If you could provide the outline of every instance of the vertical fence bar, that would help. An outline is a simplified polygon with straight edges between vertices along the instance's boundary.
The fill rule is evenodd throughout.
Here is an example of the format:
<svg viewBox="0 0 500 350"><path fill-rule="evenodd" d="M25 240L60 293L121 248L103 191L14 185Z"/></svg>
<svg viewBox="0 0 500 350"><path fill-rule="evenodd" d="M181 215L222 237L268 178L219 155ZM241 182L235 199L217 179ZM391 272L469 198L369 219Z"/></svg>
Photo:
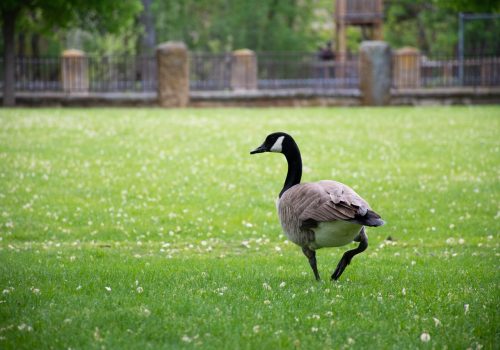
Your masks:
<svg viewBox="0 0 500 350"><path fill-rule="evenodd" d="M459 68L458 66L459 71L458 72L459 84L462 85L464 84L464 15L461 11L459 14L459 43L458 50Z"/></svg>

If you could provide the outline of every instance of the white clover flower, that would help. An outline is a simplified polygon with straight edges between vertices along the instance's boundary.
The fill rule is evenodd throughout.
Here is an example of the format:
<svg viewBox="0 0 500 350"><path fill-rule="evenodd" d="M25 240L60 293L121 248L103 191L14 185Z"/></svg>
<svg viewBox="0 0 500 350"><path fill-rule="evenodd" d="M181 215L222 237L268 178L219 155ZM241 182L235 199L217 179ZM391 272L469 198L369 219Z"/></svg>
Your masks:
<svg viewBox="0 0 500 350"><path fill-rule="evenodd" d="M24 323L20 324L17 328L21 331L25 331L29 332L33 331L33 330L32 326L28 325Z"/></svg>
<svg viewBox="0 0 500 350"><path fill-rule="evenodd" d="M255 325L253 328L253 332L256 333L258 333L260 330L260 326L259 325Z"/></svg>
<svg viewBox="0 0 500 350"><path fill-rule="evenodd" d="M450 244L455 244L455 239L451 237L447 239L446 242L446 243L452 245Z"/></svg>
<svg viewBox="0 0 500 350"><path fill-rule="evenodd" d="M287 284L283 281L284 282L281 282L279 286L280 288L284 288L286 285Z"/></svg>
<svg viewBox="0 0 500 350"><path fill-rule="evenodd" d="M106 291L111 292L112 289L110 287L106 286L105 287Z"/></svg>
<svg viewBox="0 0 500 350"><path fill-rule="evenodd" d="M141 307L141 311L144 316L149 317L151 315L151 311L148 309L144 307Z"/></svg>
<svg viewBox="0 0 500 350"><path fill-rule="evenodd" d="M192 342L192 338L188 337L190 336L184 335L183 334L182 341L189 343Z"/></svg>
<svg viewBox="0 0 500 350"><path fill-rule="evenodd" d="M431 338L429 334L425 332L420 335L420 340L423 342L429 342Z"/></svg>

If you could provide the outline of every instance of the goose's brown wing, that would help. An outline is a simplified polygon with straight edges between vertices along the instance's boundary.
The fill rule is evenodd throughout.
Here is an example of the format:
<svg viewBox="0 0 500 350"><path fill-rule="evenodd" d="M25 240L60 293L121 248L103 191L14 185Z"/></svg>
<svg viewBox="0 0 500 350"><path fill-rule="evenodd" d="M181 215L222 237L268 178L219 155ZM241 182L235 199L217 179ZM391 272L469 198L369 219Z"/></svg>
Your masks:
<svg viewBox="0 0 500 350"><path fill-rule="evenodd" d="M379 215L372 211L368 203L349 187L339 182L325 180L320 182L299 184L287 190L283 195L279 203L293 208L300 221L305 224L317 222L325 222L338 220L355 222L372 226L378 226L384 224ZM379 222L367 222L373 219L381 221Z"/></svg>

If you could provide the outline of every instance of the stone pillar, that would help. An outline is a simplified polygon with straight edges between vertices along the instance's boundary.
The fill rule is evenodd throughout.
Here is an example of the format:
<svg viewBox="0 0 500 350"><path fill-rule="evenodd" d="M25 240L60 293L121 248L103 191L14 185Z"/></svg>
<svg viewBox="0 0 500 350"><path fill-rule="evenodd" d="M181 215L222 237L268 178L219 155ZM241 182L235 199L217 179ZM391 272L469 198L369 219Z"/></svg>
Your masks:
<svg viewBox="0 0 500 350"><path fill-rule="evenodd" d="M407 47L396 50L394 54L393 70L394 82L395 87L400 88L416 88L420 87L420 82L421 56L419 50L415 48Z"/></svg>
<svg viewBox="0 0 500 350"><path fill-rule="evenodd" d="M88 62L83 51L71 49L63 51L61 59L61 75L63 91L69 93L87 93L89 89Z"/></svg>
<svg viewBox="0 0 500 350"><path fill-rule="evenodd" d="M360 88L362 96L362 104L376 106L387 105L390 101L390 91L392 83L391 50L388 44L382 41L366 41L361 44L360 53Z"/></svg>
<svg viewBox="0 0 500 350"><path fill-rule="evenodd" d="M157 61L158 89L158 102L161 107L186 107L189 101L189 64L188 51L184 43L180 42L168 42L158 46L156 50Z"/></svg>
<svg viewBox="0 0 500 350"><path fill-rule="evenodd" d="M242 49L234 51L232 56L231 77L231 88L234 90L253 90L257 89L257 59L255 54L253 51L246 49Z"/></svg>

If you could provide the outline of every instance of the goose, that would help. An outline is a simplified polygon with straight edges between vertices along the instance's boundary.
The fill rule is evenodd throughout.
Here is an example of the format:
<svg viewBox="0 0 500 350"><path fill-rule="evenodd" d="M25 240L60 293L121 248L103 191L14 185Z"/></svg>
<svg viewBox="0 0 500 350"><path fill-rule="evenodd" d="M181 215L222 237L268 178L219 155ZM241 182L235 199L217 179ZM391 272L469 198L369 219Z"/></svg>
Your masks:
<svg viewBox="0 0 500 350"><path fill-rule="evenodd" d="M368 246L368 237L365 231L365 226L377 227L385 223L377 213L370 208L369 204L352 189L342 183L330 180L324 180L317 182L301 183L302 169L302 163L300 151L295 141L289 134L282 132L275 132L267 136L263 144L249 154L268 152L283 153L289 166L284 185L277 200L277 208L280 222L283 230L288 239L302 248L302 252L307 258L317 281L320 280L317 265L316 250L325 247L341 247L354 241L360 243L357 248L346 251L343 255L331 277L332 280L338 280L354 256L366 250Z"/></svg>

